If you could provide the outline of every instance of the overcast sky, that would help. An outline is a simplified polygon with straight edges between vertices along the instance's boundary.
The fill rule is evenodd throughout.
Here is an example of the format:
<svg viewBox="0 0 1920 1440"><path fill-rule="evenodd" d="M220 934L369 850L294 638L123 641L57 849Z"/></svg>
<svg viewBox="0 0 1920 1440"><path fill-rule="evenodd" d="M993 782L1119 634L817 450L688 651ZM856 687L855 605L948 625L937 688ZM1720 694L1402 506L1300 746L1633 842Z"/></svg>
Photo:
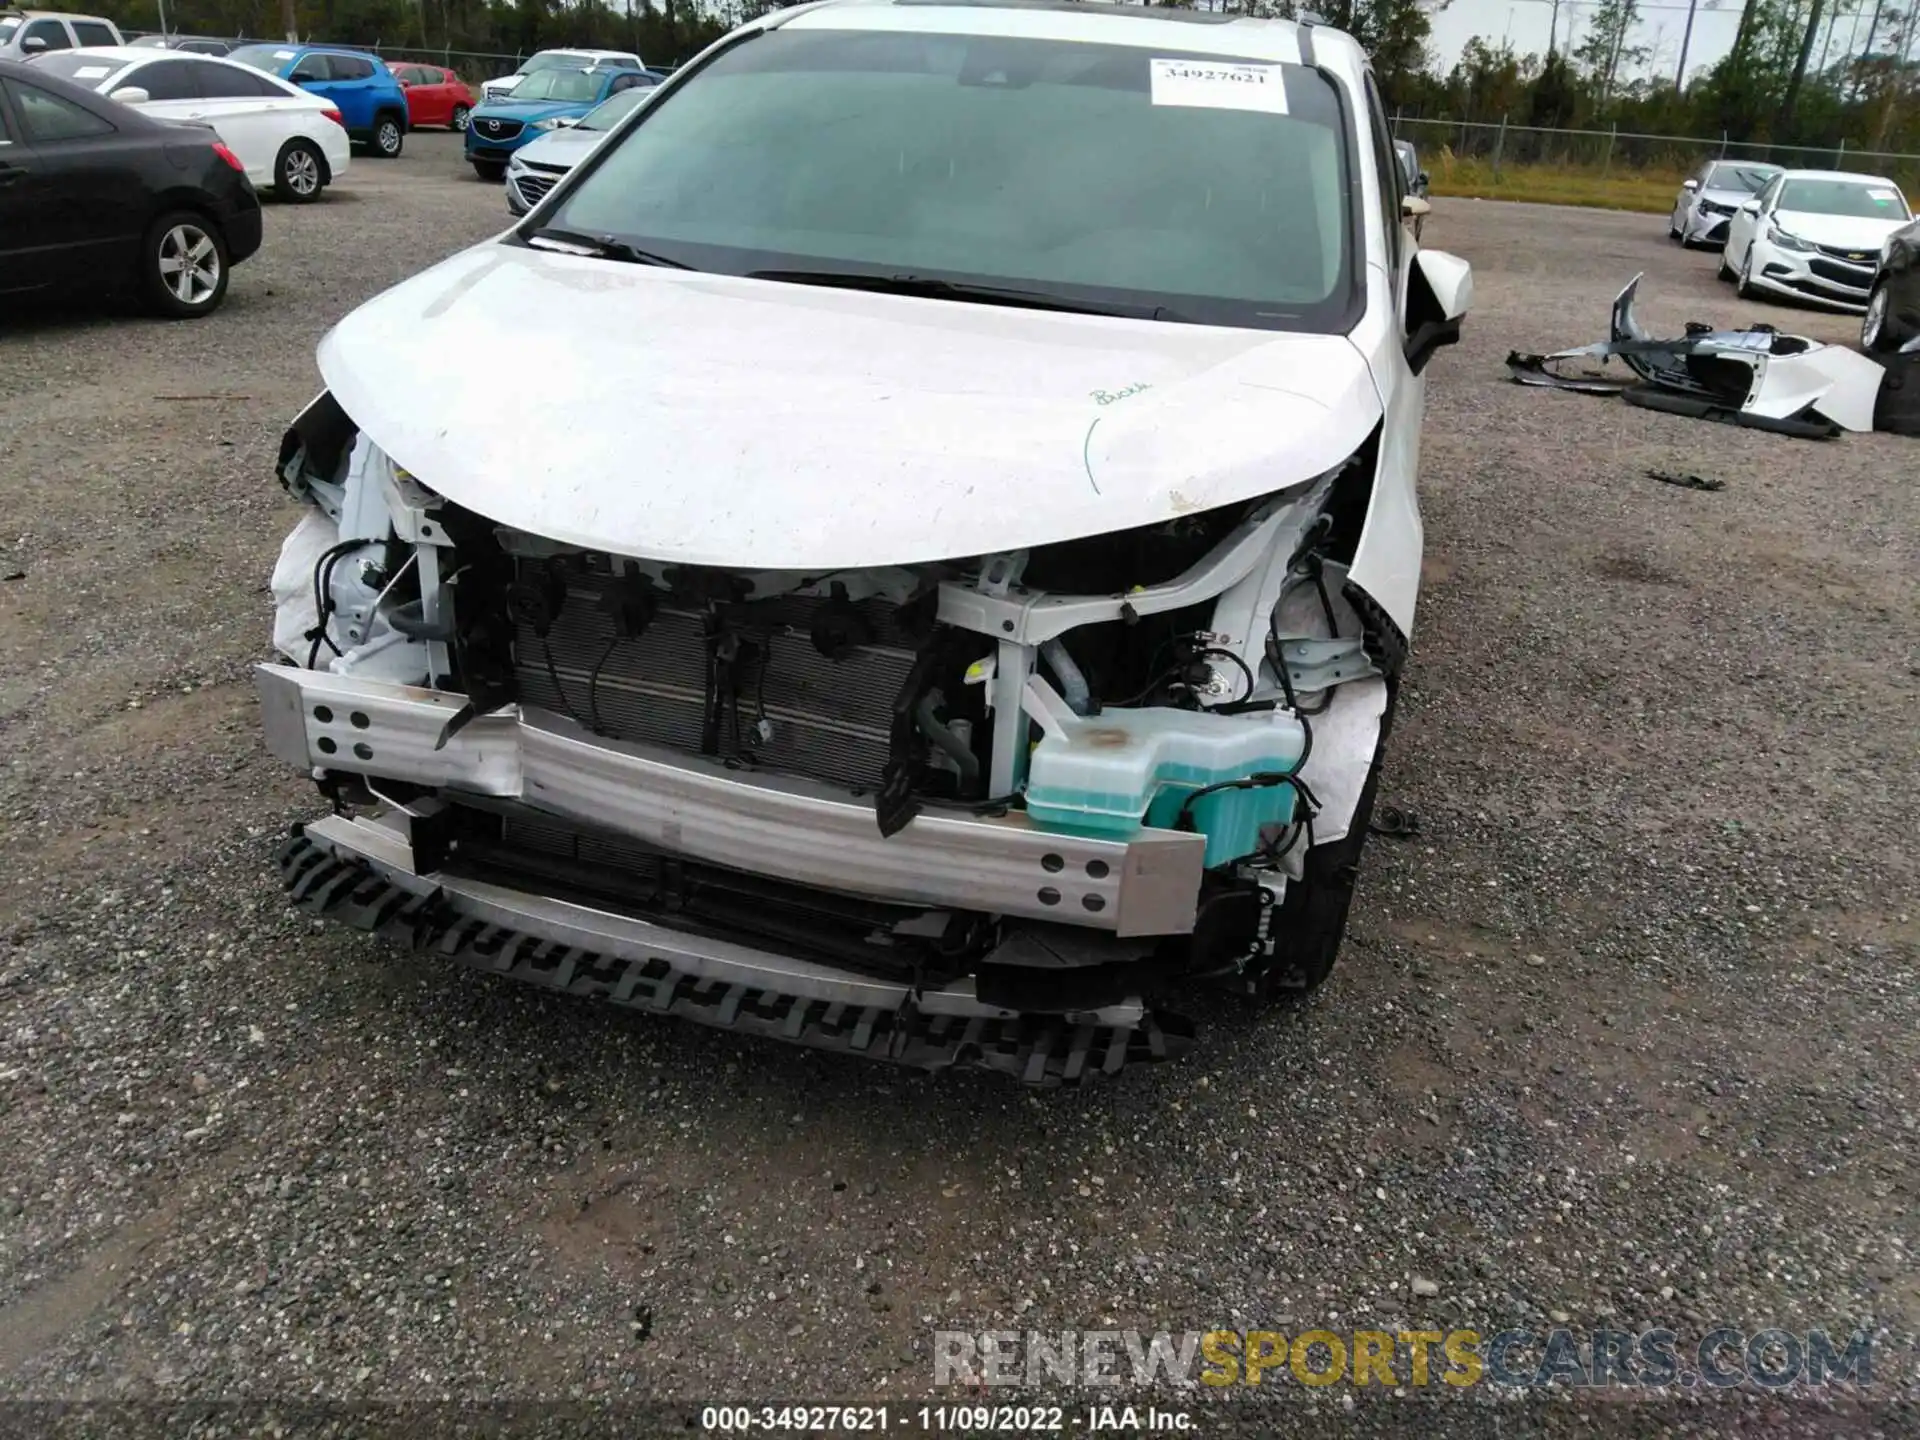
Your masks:
<svg viewBox="0 0 1920 1440"><path fill-rule="evenodd" d="M1505 37L1518 53L1546 53L1554 9L1551 0L1454 0L1446 9L1433 16L1430 45L1439 71L1449 70L1467 40L1477 34L1496 47ZM1640 22L1629 43L1651 47L1655 54L1644 69L1671 77L1678 63L1688 8L1684 0L1642 0ZM1690 76L1721 58L1731 46L1740 14L1740 0L1703 0L1697 9L1686 61ZM1813 62L1819 64L1821 43L1828 47L1828 63L1864 47L1873 10L1870 0L1847 6L1817 42ZM1594 11L1592 0L1561 0L1558 13L1559 48L1579 43ZM1889 26L1883 14L1880 35L1883 49Z"/></svg>

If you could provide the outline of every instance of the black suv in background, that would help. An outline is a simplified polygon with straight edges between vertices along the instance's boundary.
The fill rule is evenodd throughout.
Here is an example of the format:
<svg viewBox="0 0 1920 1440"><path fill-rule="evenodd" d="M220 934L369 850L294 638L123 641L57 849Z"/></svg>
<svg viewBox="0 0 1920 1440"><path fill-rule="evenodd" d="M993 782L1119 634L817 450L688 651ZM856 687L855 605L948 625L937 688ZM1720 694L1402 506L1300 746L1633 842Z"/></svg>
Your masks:
<svg viewBox="0 0 1920 1440"><path fill-rule="evenodd" d="M1862 325L1861 346L1870 353L1891 354L1920 334L1920 218L1893 232L1883 242Z"/></svg>

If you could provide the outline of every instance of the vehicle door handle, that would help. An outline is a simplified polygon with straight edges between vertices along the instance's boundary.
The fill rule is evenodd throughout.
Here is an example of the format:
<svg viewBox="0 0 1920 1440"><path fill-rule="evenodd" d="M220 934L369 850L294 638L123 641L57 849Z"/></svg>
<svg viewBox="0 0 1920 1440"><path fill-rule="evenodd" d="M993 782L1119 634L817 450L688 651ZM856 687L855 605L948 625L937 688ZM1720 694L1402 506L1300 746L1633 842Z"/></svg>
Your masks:
<svg viewBox="0 0 1920 1440"><path fill-rule="evenodd" d="M24 168L0 162L0 187L8 186L25 177L28 172Z"/></svg>

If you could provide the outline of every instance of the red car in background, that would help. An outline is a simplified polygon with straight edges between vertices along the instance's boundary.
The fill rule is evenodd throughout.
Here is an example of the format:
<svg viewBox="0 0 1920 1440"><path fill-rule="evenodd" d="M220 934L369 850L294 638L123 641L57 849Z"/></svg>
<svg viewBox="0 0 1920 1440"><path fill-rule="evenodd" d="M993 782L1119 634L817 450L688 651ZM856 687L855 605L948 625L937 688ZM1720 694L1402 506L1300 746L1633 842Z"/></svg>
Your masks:
<svg viewBox="0 0 1920 1440"><path fill-rule="evenodd" d="M474 94L454 72L438 66L408 63L394 63L390 67L407 95L410 128L446 127L463 132L476 102Z"/></svg>

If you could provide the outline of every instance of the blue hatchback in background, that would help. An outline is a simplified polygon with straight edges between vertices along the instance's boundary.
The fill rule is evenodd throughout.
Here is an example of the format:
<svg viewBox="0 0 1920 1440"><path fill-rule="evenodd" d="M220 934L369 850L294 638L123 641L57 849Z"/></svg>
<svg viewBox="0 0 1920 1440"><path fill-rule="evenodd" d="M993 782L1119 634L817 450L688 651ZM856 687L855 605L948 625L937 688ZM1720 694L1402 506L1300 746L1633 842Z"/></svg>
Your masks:
<svg viewBox="0 0 1920 1440"><path fill-rule="evenodd" d="M350 138L381 158L398 158L410 124L406 93L381 59L363 51L335 47L261 43L237 47L226 58L279 77L331 102L338 110Z"/></svg>
<svg viewBox="0 0 1920 1440"><path fill-rule="evenodd" d="M466 157L482 180L501 181L514 150L586 114L612 95L634 88L649 88L659 84L662 77L652 72L621 67L597 67L586 69L549 69L527 75L505 101L487 101L471 113L465 139Z"/></svg>

